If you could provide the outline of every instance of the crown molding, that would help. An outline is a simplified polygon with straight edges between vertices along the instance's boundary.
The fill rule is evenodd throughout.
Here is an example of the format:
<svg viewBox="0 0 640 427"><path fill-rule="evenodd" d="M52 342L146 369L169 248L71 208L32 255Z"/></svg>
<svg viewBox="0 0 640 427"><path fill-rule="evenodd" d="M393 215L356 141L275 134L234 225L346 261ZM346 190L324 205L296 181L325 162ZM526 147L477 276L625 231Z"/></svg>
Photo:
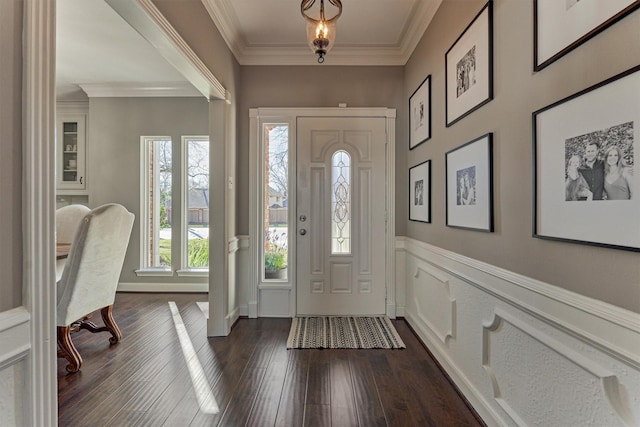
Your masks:
<svg viewBox="0 0 640 427"><path fill-rule="evenodd" d="M318 64L315 56L310 51L306 44L283 46L248 45L239 30L239 22L228 0L202 0L202 2L232 53L240 65L296 65L379 66L401 66L405 65L418 44L443 0L418 1L410 14L411 18L409 26L396 46L342 46L338 45L329 52L323 64Z"/></svg>
<svg viewBox="0 0 640 427"><path fill-rule="evenodd" d="M238 61L239 54L242 50L242 46L246 46L246 43L239 32L240 25L233 10L226 1L221 2L217 2L214 0L202 0L202 2L214 23L220 32L227 45Z"/></svg>
<svg viewBox="0 0 640 427"><path fill-rule="evenodd" d="M410 25L405 34L400 48L401 54L404 59L403 66L408 61L426 31L443 0L434 0L429 2L425 1L417 2L416 10L412 14L417 17L412 20Z"/></svg>
<svg viewBox="0 0 640 427"><path fill-rule="evenodd" d="M57 100L56 103L56 114L60 113L64 114L67 113L71 114L80 113L88 113L89 109L89 100Z"/></svg>
<svg viewBox="0 0 640 427"><path fill-rule="evenodd" d="M201 97L203 94L187 82L170 82L166 83L110 83L88 84L78 84L89 98L102 97Z"/></svg>
<svg viewBox="0 0 640 427"><path fill-rule="evenodd" d="M316 57L307 46L298 48L294 47L268 48L245 48L237 61L242 65L280 65L353 66L403 66L407 61L396 48L354 48L337 46L328 53L323 64L318 63Z"/></svg>

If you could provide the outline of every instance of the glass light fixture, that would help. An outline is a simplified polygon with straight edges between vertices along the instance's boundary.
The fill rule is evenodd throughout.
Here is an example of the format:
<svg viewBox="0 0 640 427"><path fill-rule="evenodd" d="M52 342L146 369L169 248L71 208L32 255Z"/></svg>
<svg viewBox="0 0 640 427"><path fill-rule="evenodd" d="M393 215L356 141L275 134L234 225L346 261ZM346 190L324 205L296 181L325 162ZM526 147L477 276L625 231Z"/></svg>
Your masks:
<svg viewBox="0 0 640 427"><path fill-rule="evenodd" d="M335 40L336 30L336 22L342 12L342 7L341 0L329 0L327 1L338 9L337 14L330 19L326 19L324 8L324 0L320 0L319 20L307 15L317 0L302 0L301 7L301 12L306 21L307 40L309 46L318 57L318 63L324 62L324 57L333 46Z"/></svg>

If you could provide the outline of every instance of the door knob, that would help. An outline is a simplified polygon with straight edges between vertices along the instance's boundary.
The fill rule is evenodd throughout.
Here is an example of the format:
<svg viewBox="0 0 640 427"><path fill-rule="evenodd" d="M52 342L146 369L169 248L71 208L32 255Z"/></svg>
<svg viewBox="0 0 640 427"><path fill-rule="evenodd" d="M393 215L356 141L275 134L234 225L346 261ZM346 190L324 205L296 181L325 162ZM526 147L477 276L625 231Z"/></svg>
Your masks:
<svg viewBox="0 0 640 427"><path fill-rule="evenodd" d="M300 229L299 232L299 234L303 236L306 235L307 232L306 229L302 228L304 229Z"/></svg>

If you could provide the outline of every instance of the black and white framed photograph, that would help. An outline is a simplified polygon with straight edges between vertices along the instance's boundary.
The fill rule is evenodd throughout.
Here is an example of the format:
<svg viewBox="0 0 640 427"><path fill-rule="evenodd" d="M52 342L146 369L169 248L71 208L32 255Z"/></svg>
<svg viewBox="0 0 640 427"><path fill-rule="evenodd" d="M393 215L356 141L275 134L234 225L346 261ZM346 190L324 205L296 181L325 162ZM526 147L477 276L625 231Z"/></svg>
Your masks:
<svg viewBox="0 0 640 427"><path fill-rule="evenodd" d="M430 223L431 221L431 159L410 168L409 173L410 192L409 197L409 220Z"/></svg>
<svg viewBox="0 0 640 427"><path fill-rule="evenodd" d="M534 70L539 71L582 44L617 21L621 19L640 7L640 2L633 0L534 0Z"/></svg>
<svg viewBox="0 0 640 427"><path fill-rule="evenodd" d="M493 223L493 158L492 153L493 133L488 133L446 153L446 226L492 232L494 228Z"/></svg>
<svg viewBox="0 0 640 427"><path fill-rule="evenodd" d="M534 237L635 251L640 251L640 196L634 192L640 186L640 171L635 169L635 154L640 148L640 104L638 96L640 92L640 65L633 68L533 113L534 193L534 216L533 233Z"/></svg>
<svg viewBox="0 0 640 427"><path fill-rule="evenodd" d="M420 85L409 98L409 109L410 113L409 117L410 137L409 149L413 149L422 143L428 140L431 136L431 75L429 75Z"/></svg>
<svg viewBox="0 0 640 427"><path fill-rule="evenodd" d="M445 57L446 119L446 127L450 126L493 99L493 13L491 0L483 8L446 53Z"/></svg>

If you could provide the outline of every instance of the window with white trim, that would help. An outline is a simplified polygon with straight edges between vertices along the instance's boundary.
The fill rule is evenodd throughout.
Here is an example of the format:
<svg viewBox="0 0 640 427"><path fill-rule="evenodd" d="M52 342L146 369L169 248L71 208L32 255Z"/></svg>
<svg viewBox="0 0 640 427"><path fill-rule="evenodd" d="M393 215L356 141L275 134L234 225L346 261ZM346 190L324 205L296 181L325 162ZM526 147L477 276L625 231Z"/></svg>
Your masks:
<svg viewBox="0 0 640 427"><path fill-rule="evenodd" d="M182 136L182 214L183 222L182 233L181 270L199 270L208 271L209 263L209 136Z"/></svg>
<svg viewBox="0 0 640 427"><path fill-rule="evenodd" d="M141 269L146 270L171 270L171 227L172 217L171 213L172 197L172 142L170 137L162 137L142 136L141 141L141 157L142 161L141 176L142 185L141 210Z"/></svg>
<svg viewBox="0 0 640 427"><path fill-rule="evenodd" d="M288 207L289 191L289 123L264 123L262 133L262 140L264 156L263 171L263 201L262 206L263 220L263 242L261 254L264 266L263 273L263 281L269 281L274 280L283 281L288 279L288 273L289 211Z"/></svg>

